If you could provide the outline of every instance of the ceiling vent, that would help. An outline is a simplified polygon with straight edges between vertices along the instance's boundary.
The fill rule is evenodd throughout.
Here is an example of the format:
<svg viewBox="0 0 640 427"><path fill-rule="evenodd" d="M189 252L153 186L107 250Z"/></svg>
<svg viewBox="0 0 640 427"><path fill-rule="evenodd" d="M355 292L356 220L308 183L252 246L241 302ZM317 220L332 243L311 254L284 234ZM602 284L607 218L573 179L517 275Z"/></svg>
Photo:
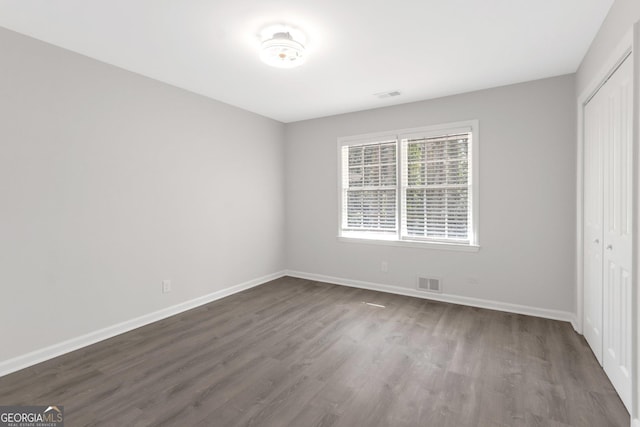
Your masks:
<svg viewBox="0 0 640 427"><path fill-rule="evenodd" d="M420 275L417 279L417 289L421 291L427 292L438 293L442 293L442 280L438 278L420 277Z"/></svg>
<svg viewBox="0 0 640 427"><path fill-rule="evenodd" d="M401 92L397 90L393 90L395 91L384 92L376 93L373 95L376 96L381 99L384 99L392 97L400 96L401 94Z"/></svg>

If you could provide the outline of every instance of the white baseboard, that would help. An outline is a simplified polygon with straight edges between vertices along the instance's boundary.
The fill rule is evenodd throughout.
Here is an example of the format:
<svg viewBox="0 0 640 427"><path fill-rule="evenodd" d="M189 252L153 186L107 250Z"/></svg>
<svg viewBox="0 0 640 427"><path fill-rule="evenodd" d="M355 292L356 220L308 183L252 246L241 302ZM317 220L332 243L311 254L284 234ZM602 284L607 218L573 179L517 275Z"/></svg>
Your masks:
<svg viewBox="0 0 640 427"><path fill-rule="evenodd" d="M0 377L36 364L121 334L143 326L183 312L242 291L257 286L284 276L286 272L282 271L264 276L187 301L123 322L71 339L4 361L0 361Z"/></svg>
<svg viewBox="0 0 640 427"><path fill-rule="evenodd" d="M426 294L417 290L382 284L289 270L285 270L261 277L200 297L108 327L7 360L0 362L0 377L36 364L121 334L146 325L189 310L284 276L288 276L346 286L390 293L451 303L520 314L570 322L576 328L576 319L573 313L461 296L446 294ZM633 427L640 427L640 421L636 419L633 423Z"/></svg>
<svg viewBox="0 0 640 427"><path fill-rule="evenodd" d="M390 293L438 301L506 312L526 315L562 321L570 322L575 330L577 324L575 314L568 312L502 302L455 295L447 294L434 294L421 292L417 290L408 288L369 282L296 271L287 270L285 275L309 280L325 282L340 285L365 289Z"/></svg>

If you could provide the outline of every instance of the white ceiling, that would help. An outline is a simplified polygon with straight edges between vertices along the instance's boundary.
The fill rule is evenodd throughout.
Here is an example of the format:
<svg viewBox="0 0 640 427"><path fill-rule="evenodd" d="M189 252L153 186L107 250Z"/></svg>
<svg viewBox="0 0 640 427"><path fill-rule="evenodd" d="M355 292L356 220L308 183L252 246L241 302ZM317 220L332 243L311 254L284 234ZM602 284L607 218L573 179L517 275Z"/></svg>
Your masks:
<svg viewBox="0 0 640 427"><path fill-rule="evenodd" d="M614 0L227 0L0 0L0 26L22 33L123 68L281 121L287 122L420 100L575 72ZM258 59L259 33L266 26L281 23L298 26L308 37L308 60L297 69L277 69L266 66ZM402 96L380 100L372 94L399 89Z"/></svg>

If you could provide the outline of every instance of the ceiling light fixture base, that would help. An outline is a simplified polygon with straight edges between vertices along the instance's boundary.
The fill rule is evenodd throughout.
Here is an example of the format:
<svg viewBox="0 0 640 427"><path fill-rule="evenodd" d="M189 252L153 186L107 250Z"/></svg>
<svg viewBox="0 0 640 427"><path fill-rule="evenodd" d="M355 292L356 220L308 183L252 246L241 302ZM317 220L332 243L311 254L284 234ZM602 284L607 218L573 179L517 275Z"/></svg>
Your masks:
<svg viewBox="0 0 640 427"><path fill-rule="evenodd" d="M304 58L305 48L303 44L293 38L289 32L277 32L272 35L272 37L262 42L261 60L268 65L280 68L293 68L303 64Z"/></svg>

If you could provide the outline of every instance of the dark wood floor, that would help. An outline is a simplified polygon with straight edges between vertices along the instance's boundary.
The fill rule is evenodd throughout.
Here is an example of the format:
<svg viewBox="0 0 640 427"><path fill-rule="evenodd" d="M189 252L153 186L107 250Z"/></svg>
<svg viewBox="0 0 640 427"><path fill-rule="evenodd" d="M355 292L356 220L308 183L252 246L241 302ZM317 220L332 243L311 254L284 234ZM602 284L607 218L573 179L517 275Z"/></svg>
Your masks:
<svg viewBox="0 0 640 427"><path fill-rule="evenodd" d="M113 426L346 426L458 426L629 426L629 416L583 339L566 323L289 278L281 279L119 336L13 374L0 378L0 404L64 404L66 426L108 425ZM385 305L383 309L363 302Z"/></svg>

